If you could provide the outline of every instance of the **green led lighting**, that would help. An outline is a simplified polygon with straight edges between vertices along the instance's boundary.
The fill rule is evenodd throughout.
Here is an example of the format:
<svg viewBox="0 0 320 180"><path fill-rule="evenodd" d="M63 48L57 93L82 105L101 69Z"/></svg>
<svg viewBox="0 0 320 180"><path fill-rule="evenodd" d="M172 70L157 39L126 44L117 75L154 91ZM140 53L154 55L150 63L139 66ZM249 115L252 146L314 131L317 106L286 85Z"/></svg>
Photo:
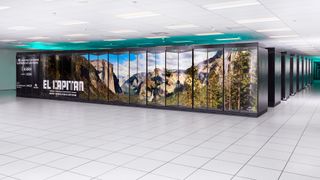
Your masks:
<svg viewBox="0 0 320 180"><path fill-rule="evenodd" d="M130 39L119 41L93 41L81 43L63 42L52 43L42 42L26 42L24 46L17 46L15 47L21 49L44 50L86 50L107 49L130 48L146 47L165 46L178 46L187 45L216 44L222 44L238 42L251 41L255 41L263 39L264 37L260 35L254 35L246 33L240 33L238 34L223 34L213 35L199 36L195 35L183 36L175 36L163 38L154 38L156 39L146 38Z"/></svg>
<svg viewBox="0 0 320 180"><path fill-rule="evenodd" d="M320 62L320 56L310 56L310 58L311 58L313 62Z"/></svg>

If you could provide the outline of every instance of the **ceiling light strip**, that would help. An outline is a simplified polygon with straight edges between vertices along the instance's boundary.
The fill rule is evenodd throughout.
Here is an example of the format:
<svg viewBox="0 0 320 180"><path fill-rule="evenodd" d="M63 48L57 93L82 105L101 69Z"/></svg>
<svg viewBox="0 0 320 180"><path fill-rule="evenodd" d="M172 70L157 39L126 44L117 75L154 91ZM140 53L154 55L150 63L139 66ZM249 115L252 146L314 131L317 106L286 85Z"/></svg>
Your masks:
<svg viewBox="0 0 320 180"><path fill-rule="evenodd" d="M115 17L126 19L132 19L141 18L148 17L159 16L160 14L148 11L141 11L143 12L127 13L118 15Z"/></svg>
<svg viewBox="0 0 320 180"><path fill-rule="evenodd" d="M217 3L205 5L203 6L205 9L212 10L216 10L225 9L234 8L243 7L247 6L260 5L260 2L256 0L237 0L239 1L235 1L227 2Z"/></svg>
<svg viewBox="0 0 320 180"><path fill-rule="evenodd" d="M241 40L241 38L239 37L235 37L237 38L220 38L215 40L220 41L230 41L237 40Z"/></svg>
<svg viewBox="0 0 320 180"><path fill-rule="evenodd" d="M265 18L259 18L247 19L237 20L236 22L239 24L247 24L256 23L269 22L280 21L280 19L276 17L269 17Z"/></svg>

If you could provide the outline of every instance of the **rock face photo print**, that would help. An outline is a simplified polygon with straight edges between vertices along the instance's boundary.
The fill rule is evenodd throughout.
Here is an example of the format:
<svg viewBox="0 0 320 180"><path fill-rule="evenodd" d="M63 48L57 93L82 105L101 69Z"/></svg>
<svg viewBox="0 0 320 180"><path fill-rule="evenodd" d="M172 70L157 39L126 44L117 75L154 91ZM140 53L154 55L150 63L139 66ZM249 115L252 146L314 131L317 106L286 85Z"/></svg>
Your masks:
<svg viewBox="0 0 320 180"><path fill-rule="evenodd" d="M111 81L113 81L114 87L114 93L110 94L109 96L109 100L110 102L123 103L128 104L129 102L129 88L124 88L123 84L129 79L129 52L118 52L116 53L109 53L109 63L113 68L113 76ZM110 84L110 80L109 78L109 82Z"/></svg>
<svg viewBox="0 0 320 180"><path fill-rule="evenodd" d="M93 54L89 54L89 64L90 68L89 69L89 74L90 82L92 85L90 91L90 100L95 101L107 102L108 100L109 95L115 94L114 82L113 77L113 65L109 63L108 58L108 53L91 53Z"/></svg>
<svg viewBox="0 0 320 180"><path fill-rule="evenodd" d="M129 75L130 73L130 78L125 81L122 85L121 87L127 91L129 91L130 97L130 104L138 104L145 105L146 103L146 96L147 92L146 91L147 87L146 80L146 71L147 67L146 66L146 55L147 57L146 51L136 51L134 52L130 52L130 70Z"/></svg>
<svg viewBox="0 0 320 180"><path fill-rule="evenodd" d="M148 53L148 59L147 84L146 92L147 96L147 101L148 105L163 106L165 106L165 51L151 51L149 52Z"/></svg>
<svg viewBox="0 0 320 180"><path fill-rule="evenodd" d="M193 80L194 86L194 108L199 109L207 109L222 110L223 106L223 49L194 49L194 76Z"/></svg>
<svg viewBox="0 0 320 180"><path fill-rule="evenodd" d="M175 106L179 107L192 108L192 50L187 51L173 50L166 52L166 69L165 73L166 79L166 106Z"/></svg>

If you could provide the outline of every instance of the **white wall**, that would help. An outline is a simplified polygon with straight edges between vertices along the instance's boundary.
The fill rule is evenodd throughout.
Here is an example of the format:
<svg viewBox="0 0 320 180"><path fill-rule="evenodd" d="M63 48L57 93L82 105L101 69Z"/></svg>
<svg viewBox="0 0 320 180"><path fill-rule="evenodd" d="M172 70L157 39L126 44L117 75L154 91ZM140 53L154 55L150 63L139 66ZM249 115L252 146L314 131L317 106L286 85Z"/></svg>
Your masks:
<svg viewBox="0 0 320 180"><path fill-rule="evenodd" d="M16 87L16 51L14 50L0 49L0 90L6 90L15 89Z"/></svg>

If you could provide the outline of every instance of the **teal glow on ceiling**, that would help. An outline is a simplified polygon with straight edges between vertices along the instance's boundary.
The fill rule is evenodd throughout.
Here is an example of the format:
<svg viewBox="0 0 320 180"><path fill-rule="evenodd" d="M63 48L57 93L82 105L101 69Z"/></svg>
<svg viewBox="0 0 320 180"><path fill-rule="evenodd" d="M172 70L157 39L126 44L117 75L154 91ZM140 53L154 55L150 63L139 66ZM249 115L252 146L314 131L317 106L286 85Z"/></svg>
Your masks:
<svg viewBox="0 0 320 180"><path fill-rule="evenodd" d="M167 46L195 45L208 44L225 44L246 41L257 41L263 39L264 37L260 35L255 35L243 33L237 34L226 34L216 35L198 36L194 35L184 36L174 36L161 39L162 38L156 39L139 38L137 39L129 39L121 41L101 41L79 42L58 42L54 43L44 42L27 42L22 45L15 46L20 49L45 50L53 50L57 51L61 50L88 50L107 49L130 48L144 47Z"/></svg>

